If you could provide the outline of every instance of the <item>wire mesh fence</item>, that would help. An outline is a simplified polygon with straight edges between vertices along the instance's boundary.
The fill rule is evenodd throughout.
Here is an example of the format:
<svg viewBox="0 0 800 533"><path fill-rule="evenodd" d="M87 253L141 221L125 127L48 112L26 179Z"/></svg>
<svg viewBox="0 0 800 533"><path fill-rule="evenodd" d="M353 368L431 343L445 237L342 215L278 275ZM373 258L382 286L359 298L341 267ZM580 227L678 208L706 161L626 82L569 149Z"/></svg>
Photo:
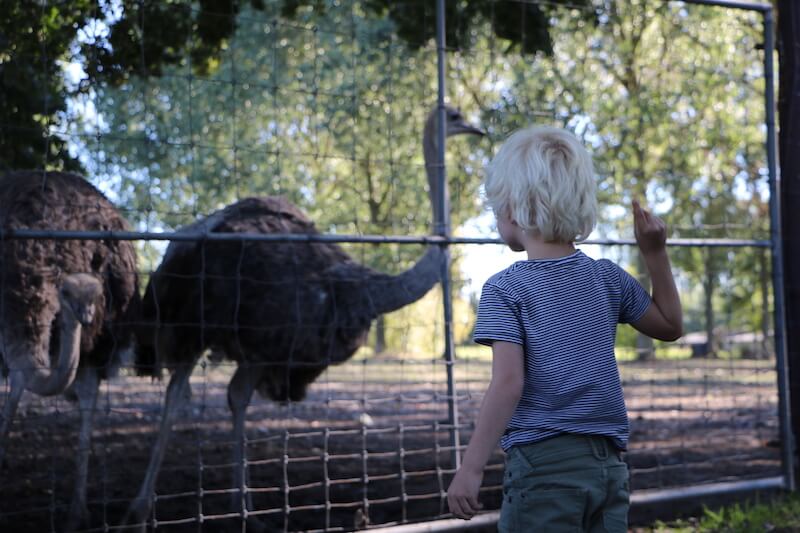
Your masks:
<svg viewBox="0 0 800 533"><path fill-rule="evenodd" d="M130 224L114 228L91 208L102 203L95 192L61 194L58 175L35 172L0 197L3 296L4 423L10 424L0 485L0 525L4 531L118 530L133 522L168 531L262 528L268 531L346 531L447 517L445 491L454 471L453 453L468 442L490 373L491 351L469 343L481 283L516 258L497 241L492 217L480 203L482 169L500 141L514 129L536 121L566 127L582 138L596 160L602 214L594 243L580 246L591 257L612 259L641 276L627 206L633 196L644 197L671 227L672 258L686 314L685 337L675 344L650 343L625 325L619 328L617 354L632 429L627 457L634 492L776 476L782 474L771 250L762 14L675 2L445 2L446 99L463 125L482 128L488 135L456 137L437 143L436 117L451 120L438 95L436 5L430 2L288 1L249 2L94 2L56 72L45 69L66 3L40 2L29 22L37 46L19 48L12 61L42 66L41 81L64 86L65 108L47 117L41 167L79 168ZM115 273L138 285L144 302L114 320L104 314L105 358L91 365L81 344L82 366L66 395L23 394L15 417L9 421L15 376L27 376L31 365L57 366L66 335L63 287L79 271L102 279L107 310L120 298L110 292ZM487 468L481 495L487 510L500 508L503 455L498 448ZM17 360L18 316L39 325L40 359ZM114 270L107 259L113 244L130 243L136 268ZM74 501L80 488L82 450L89 450L84 512ZM165 403L172 403L170 440L156 444ZM445 264L449 289L428 291ZM380 305L381 297L402 292L404 306ZM282 196L289 203L250 202L247 197ZM91 395L93 367L100 368L97 400ZM21 208L38 219L14 226ZM41 306L14 306L20 297ZM154 470L154 448L165 454Z"/></svg>

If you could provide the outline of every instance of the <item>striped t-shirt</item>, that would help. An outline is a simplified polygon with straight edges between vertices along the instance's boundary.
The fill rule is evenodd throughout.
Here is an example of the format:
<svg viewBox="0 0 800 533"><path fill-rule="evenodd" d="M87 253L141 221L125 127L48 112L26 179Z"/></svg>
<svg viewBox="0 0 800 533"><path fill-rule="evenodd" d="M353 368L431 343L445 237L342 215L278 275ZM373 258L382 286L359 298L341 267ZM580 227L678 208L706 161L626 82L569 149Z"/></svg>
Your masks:
<svg viewBox="0 0 800 533"><path fill-rule="evenodd" d="M611 261L591 259L579 250L569 256L553 259L519 261L488 279L482 290L474 336L476 342L490 346L493 341L505 341L524 345L525 379L523 393L501 440L502 448L539 441L564 433L610 436L620 449L626 449L629 433L628 419L614 349L617 323L634 322L643 316L651 301L649 295L633 277Z"/></svg>

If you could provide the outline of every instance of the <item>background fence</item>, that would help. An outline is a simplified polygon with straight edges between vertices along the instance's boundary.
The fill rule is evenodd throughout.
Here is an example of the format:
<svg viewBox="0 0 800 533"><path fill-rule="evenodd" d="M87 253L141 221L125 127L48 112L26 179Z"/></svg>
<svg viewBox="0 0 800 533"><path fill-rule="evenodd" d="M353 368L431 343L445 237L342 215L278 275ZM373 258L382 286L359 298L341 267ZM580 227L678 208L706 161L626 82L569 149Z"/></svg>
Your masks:
<svg viewBox="0 0 800 533"><path fill-rule="evenodd" d="M344 364L332 366L316 380L304 401L279 404L256 397L247 412L245 454L254 513L269 530L350 530L446 517L445 491L454 471L454 451L467 443L490 373L490 352L469 342L482 281L517 258L497 242L491 216L480 203L481 169L510 130L537 121L575 130L595 156L602 210L594 242L580 247L588 255L613 259L641 277L645 271L632 244L630 198L643 197L671 226L671 254L685 310L687 335L675 344L649 343L626 325L619 328L617 353L631 421L631 442L627 459L635 492L783 476L780 381L782 326L772 267L775 256L774 155L770 73L765 72L764 12L673 2L485 2L291 2L278 0L252 3L98 2L79 28L59 71L41 71L39 81L63 86L66 106L48 120L40 166L78 168L120 208L135 232L104 234L58 232L63 227L4 233L4 239L134 239L144 286L176 230L248 195L283 195L307 213L328 241L338 241L360 263L394 274L414 264L430 241L448 248L445 282L416 303L376 320L365 346ZM194 397L175 425L148 520L151 528L175 531L237 527L239 513L231 512L233 442L225 390L236 366L208 352L191 375ZM78 408L63 397L43 398L26 393L11 431L0 488L0 524L4 531L60 531L69 505L77 446ZM90 530L116 529L144 474L165 394L165 383L135 376L130 366L103 383L95 417L88 487ZM450 208L434 226L421 144L426 116L446 102L460 108L468 121L487 130L486 138L455 138L438 144L446 164L434 168L450 187L437 200ZM44 1L32 26L39 43L14 59L44 66L66 4ZM488 510L499 508L503 456L498 448L487 469L481 497ZM291 237L241 236L248 246L274 247ZM223 237L197 234L180 239Z"/></svg>

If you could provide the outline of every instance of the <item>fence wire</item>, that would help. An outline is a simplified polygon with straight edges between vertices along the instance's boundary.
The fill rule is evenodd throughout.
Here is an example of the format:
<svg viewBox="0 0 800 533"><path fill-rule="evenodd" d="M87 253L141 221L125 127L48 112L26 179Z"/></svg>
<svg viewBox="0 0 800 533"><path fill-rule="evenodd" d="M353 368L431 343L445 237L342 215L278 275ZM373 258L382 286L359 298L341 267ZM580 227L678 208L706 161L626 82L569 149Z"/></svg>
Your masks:
<svg viewBox="0 0 800 533"><path fill-rule="evenodd" d="M596 159L602 217L585 254L613 259L641 277L627 206L633 196L645 197L672 227L670 250L686 314L685 337L673 345L645 341L626 325L619 328L617 354L632 427L628 461L633 491L679 488L724 481L766 478L782 474L770 243L769 178L765 139L762 21L760 13L675 2L490 2L478 13L470 3L447 2L446 101L489 134L484 138L448 138L445 161L453 235L435 235L426 171L438 168L422 157L426 117L437 107L436 13L432 2L393 2L378 13L359 0L293 3L273 0L231 5L229 13L191 2L98 2L53 83L64 84L70 96L67 111L51 120L50 138L64 140L91 182L116 206L131 228L100 228L70 223L98 202L49 201L37 225L2 227L3 273L10 272L20 248L62 243L62 250L132 241L141 292L158 278L169 238L175 250L203 250L172 271L161 271L160 283L181 287L152 314L125 318L120 324L139 330L187 331L200 339L196 347L180 347L185 358L199 357L189 379L193 396L179 409L144 521L152 531L211 531L259 522L269 531L348 531L449 517L444 494L455 470L454 456L468 441L491 371L491 352L469 342L480 288L488 276L519 258L504 248L480 199L483 167L508 133L533 121L567 127L581 137ZM75 404L70 394L45 397L25 392L8 436L0 485L0 527L4 531L62 531L70 512L80 448L81 409L94 412L86 490L89 515L81 531L117 531L145 476L167 393L168 371L162 381L137 376L137 360L118 356L119 375L101 375L97 405ZM362 347L344 361L328 350L313 361L296 359L286 344L247 345L247 339L287 330L292 348L311 340L333 319L310 312L328 305L307 295L339 279L323 268L303 279L298 262L312 250L338 242L355 262L393 275L412 267L430 245L450 251L450 296L435 288L417 302L374 320ZM239 362L250 357L251 372L279 376L288 359L294 369L325 367L301 401L277 402L255 395L246 412L243 444L234 438L227 390ZM283 196L312 219L320 233L197 226L203 217L250 196ZM497 449L487 467L480 496L487 510L499 509L504 455ZM32 275L63 282L61 256L27 265ZM281 274L247 269L247 257L277 255ZM135 66L123 72L102 61L113 51L134 50ZM48 27L41 25L39 51L14 59L39 64L48 56ZM338 317L368 303L343 300L329 307ZM211 28L235 28L212 54ZM181 315L162 305L186 300L198 304ZM164 27L186 20L174 29L186 42L165 41ZM281 294L293 295L261 316L258 308ZM299 309L309 311L307 323L281 321ZM258 390L274 391L290 383L277 377ZM44 192L53 178L39 172L32 177ZM15 367L6 372L5 403L9 401ZM170 371L177 367L174 353L159 353ZM8 355L8 338L18 325L5 324L3 352ZM43 169L62 165L46 149ZM42 14L65 7L57 2L41 2ZM362 326L347 325L340 334L351 335ZM348 278L353 294L364 279ZM124 43L112 37L121 28L127 31ZM452 336L452 360L443 357ZM549 39L535 24L548 23ZM1 319L10 320L3 296ZM441 311L452 297L452 316ZM172 56L159 64L157 50Z"/></svg>

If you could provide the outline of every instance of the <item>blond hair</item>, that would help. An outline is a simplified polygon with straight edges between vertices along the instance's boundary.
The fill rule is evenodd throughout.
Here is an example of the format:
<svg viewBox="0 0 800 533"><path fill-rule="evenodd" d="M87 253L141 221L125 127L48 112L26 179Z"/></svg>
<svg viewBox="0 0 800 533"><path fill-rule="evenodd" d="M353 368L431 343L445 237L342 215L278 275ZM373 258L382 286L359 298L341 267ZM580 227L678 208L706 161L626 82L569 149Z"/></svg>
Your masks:
<svg viewBox="0 0 800 533"><path fill-rule="evenodd" d="M585 240L593 230L596 220L597 203L595 193L595 176L591 156L573 134L565 130L546 126L536 126L514 132L503 144L489 166L485 183L485 193L489 204L497 215L506 213L524 230L535 230L548 242L569 242Z"/></svg>

